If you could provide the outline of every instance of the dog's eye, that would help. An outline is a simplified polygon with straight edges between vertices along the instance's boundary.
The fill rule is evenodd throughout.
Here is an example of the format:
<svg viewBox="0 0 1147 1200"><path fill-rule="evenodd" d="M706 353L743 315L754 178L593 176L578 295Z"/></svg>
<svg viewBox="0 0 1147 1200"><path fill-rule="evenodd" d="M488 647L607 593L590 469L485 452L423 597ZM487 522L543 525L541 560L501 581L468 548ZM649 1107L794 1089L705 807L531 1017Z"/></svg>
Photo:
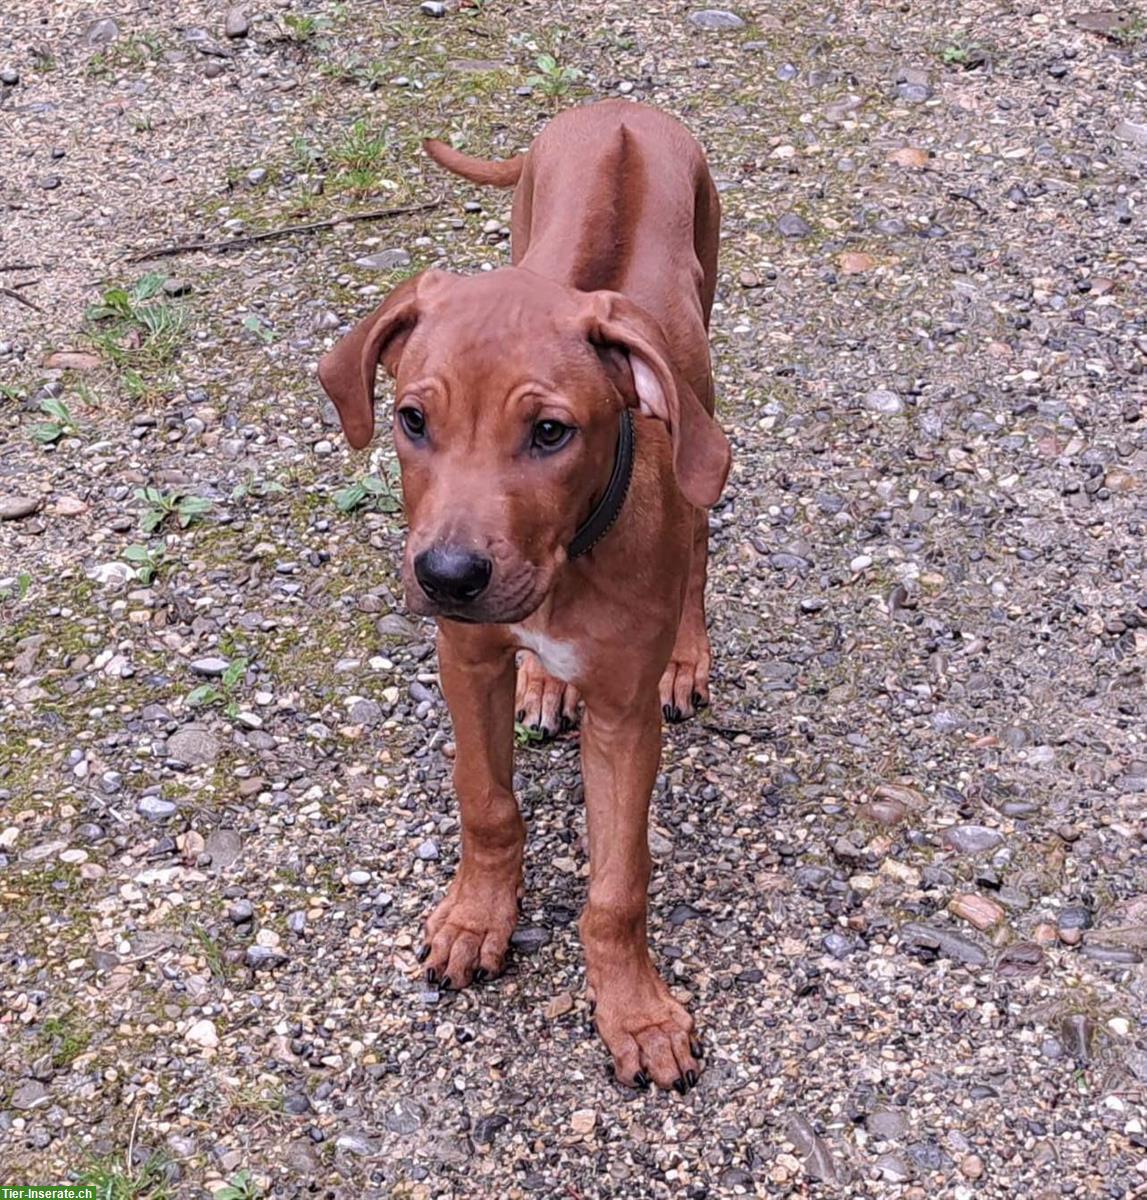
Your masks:
<svg viewBox="0 0 1147 1200"><path fill-rule="evenodd" d="M546 452L552 452L565 445L573 435L574 431L572 427L555 420L541 420L534 424L532 442L534 447Z"/></svg>
<svg viewBox="0 0 1147 1200"><path fill-rule="evenodd" d="M398 412L398 419L405 433L414 440L418 440L425 434L426 424L425 416L421 409L413 407L403 407Z"/></svg>

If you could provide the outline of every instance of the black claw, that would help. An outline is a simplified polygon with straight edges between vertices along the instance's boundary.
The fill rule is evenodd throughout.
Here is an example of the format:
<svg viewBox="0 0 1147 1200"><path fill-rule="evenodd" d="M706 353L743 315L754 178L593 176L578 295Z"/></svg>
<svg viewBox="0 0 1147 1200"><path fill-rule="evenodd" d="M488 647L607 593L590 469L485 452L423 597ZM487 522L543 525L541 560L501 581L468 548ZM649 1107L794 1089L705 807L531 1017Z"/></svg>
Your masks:
<svg viewBox="0 0 1147 1200"><path fill-rule="evenodd" d="M639 1071L635 1076L633 1081L633 1085L637 1090L642 1091L647 1090L650 1084L650 1080L643 1071Z"/></svg>
<svg viewBox="0 0 1147 1200"><path fill-rule="evenodd" d="M698 1077L696 1071L690 1068L686 1073L685 1079L686 1078L689 1088L692 1088L696 1085Z"/></svg>
<svg viewBox="0 0 1147 1200"><path fill-rule="evenodd" d="M488 977L488 973L486 969L480 967L473 972L473 981L476 983L483 983Z"/></svg>
<svg viewBox="0 0 1147 1200"><path fill-rule="evenodd" d="M431 951L431 947L429 944L425 944L417 953L417 961L420 963L424 962L429 956Z"/></svg>
<svg viewBox="0 0 1147 1200"><path fill-rule="evenodd" d="M441 984L442 990L447 991L452 990L453 986L450 976L445 976L443 979Z"/></svg>
<svg viewBox="0 0 1147 1200"><path fill-rule="evenodd" d="M573 728L573 724L568 716L563 715L560 720L560 732L563 734Z"/></svg>
<svg viewBox="0 0 1147 1200"><path fill-rule="evenodd" d="M519 709L516 714L516 721L519 723L523 723L526 715L525 709Z"/></svg>
<svg viewBox="0 0 1147 1200"><path fill-rule="evenodd" d="M693 1057L699 1059L703 1057L703 1048L699 1042L691 1042L690 1051Z"/></svg>
<svg viewBox="0 0 1147 1200"><path fill-rule="evenodd" d="M672 1085L674 1089L681 1095L684 1096L687 1090L687 1086L684 1077L679 1077Z"/></svg>
<svg viewBox="0 0 1147 1200"><path fill-rule="evenodd" d="M674 705L672 708L671 719L674 723L680 723L684 718L682 711L678 706Z"/></svg>
<svg viewBox="0 0 1147 1200"><path fill-rule="evenodd" d="M426 973L426 979L429 984L433 985L437 983L437 972L435 968L429 968Z"/></svg>
<svg viewBox="0 0 1147 1200"><path fill-rule="evenodd" d="M592 1018L596 1011L596 1001L592 999L589 1003L589 1014Z"/></svg>
<svg viewBox="0 0 1147 1200"><path fill-rule="evenodd" d="M694 692L692 695L692 701L694 708L700 710L708 707L708 701L704 699L700 693Z"/></svg>
<svg viewBox="0 0 1147 1200"><path fill-rule="evenodd" d="M672 720L672 709L670 705L667 704L662 707L663 718L667 721Z"/></svg>

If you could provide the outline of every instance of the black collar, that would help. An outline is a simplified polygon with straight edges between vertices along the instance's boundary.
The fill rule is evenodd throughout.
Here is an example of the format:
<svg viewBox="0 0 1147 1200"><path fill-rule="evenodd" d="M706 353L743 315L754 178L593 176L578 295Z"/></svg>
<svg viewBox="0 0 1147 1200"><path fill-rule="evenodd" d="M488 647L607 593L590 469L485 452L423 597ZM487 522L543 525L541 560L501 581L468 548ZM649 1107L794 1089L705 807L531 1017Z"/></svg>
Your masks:
<svg viewBox="0 0 1147 1200"><path fill-rule="evenodd" d="M617 446L612 473L604 493L589 516L576 532L567 549L567 557L572 560L584 555L594 547L615 523L626 498L632 474L635 438L633 421L630 409L626 406L621 413Z"/></svg>

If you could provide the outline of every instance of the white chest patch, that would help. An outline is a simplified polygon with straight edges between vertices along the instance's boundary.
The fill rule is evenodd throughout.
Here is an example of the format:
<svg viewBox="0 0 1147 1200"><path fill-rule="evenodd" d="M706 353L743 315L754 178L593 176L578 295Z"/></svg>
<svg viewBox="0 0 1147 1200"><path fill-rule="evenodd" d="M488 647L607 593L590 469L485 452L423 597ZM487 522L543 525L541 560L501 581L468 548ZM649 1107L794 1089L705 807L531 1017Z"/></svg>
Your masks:
<svg viewBox="0 0 1147 1200"><path fill-rule="evenodd" d="M531 651L536 654L545 670L552 676L566 683L573 682L579 672L580 658L577 648L573 643L561 641L521 626L511 626L511 630L520 647Z"/></svg>

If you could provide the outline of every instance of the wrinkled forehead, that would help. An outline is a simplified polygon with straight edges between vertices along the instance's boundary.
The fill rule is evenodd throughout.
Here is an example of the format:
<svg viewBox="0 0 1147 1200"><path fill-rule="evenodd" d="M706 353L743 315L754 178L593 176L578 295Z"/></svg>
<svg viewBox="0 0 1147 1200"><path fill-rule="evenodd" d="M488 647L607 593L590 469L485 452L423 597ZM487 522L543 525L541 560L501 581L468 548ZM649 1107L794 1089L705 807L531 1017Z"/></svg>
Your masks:
<svg viewBox="0 0 1147 1200"><path fill-rule="evenodd" d="M528 380L559 390L577 389L592 380L595 356L586 339L582 312L575 294L553 282L512 269L473 277L457 277L429 298L403 354L401 380L407 384L432 374L455 384L464 383L481 392L508 391Z"/></svg>

